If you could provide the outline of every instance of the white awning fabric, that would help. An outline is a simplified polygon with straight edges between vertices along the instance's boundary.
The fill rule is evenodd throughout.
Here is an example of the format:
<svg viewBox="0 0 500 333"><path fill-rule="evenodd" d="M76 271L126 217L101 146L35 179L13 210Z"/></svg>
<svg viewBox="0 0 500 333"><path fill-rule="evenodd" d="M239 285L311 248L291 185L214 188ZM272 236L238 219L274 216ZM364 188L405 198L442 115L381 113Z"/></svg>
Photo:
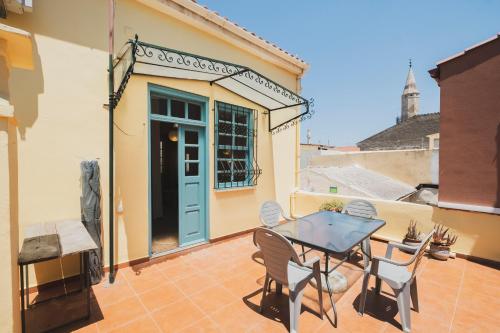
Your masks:
<svg viewBox="0 0 500 333"><path fill-rule="evenodd" d="M116 79L119 80L125 76L131 62L133 66L133 73L174 78L206 81L220 86L267 109L269 113L269 130L271 131L283 125L308 113L309 109L309 101L261 74L247 67L154 45L136 40L130 42L129 46L123 53L115 67Z"/></svg>

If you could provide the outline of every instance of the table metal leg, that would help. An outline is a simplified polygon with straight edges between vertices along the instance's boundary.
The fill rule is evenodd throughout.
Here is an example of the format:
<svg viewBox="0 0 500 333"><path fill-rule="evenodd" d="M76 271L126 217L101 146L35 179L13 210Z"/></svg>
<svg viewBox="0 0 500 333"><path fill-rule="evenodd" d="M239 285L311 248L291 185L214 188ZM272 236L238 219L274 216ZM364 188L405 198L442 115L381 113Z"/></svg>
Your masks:
<svg viewBox="0 0 500 333"><path fill-rule="evenodd" d="M334 315L334 324L333 322L334 327L337 327L337 313L335 303L333 300L332 295L333 297L333 292L329 282L329 254L325 252L326 259L324 275L325 273L325 280L327 285L327 289L329 294L329 297Z"/></svg>
<svg viewBox="0 0 500 333"><path fill-rule="evenodd" d="M25 315L25 301L24 296L25 298L24 281L24 275L23 266L24 265L20 264L20 275L21 303L21 316L22 332L24 333L26 332Z"/></svg>

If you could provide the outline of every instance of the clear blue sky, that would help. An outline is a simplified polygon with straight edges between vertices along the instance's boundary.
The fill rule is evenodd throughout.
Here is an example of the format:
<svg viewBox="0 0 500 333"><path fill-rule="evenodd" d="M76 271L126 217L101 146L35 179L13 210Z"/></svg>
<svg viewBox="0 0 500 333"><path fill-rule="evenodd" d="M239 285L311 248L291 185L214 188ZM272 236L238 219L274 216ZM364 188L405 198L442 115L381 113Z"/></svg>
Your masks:
<svg viewBox="0 0 500 333"><path fill-rule="evenodd" d="M400 99L408 69L408 58L412 58L418 88L421 92L420 113L439 112L439 89L427 72L438 61L461 51L500 32L500 0L429 0L407 1L398 0L362 1L344 1L254 0L250 1L232 0L198 0L203 4L292 53L297 54L312 66L303 79L303 96L315 98L315 116L302 124L302 138L305 142L306 129L311 128L314 143L318 142L339 145L351 145L395 123L395 119L400 113Z"/></svg>

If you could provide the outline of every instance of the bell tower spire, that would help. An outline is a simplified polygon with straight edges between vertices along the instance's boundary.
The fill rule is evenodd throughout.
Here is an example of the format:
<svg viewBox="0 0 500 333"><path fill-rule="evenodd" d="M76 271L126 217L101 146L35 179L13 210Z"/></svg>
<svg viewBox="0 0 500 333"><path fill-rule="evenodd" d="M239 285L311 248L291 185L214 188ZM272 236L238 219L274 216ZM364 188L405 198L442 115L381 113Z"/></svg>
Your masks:
<svg viewBox="0 0 500 333"><path fill-rule="evenodd" d="M418 114L419 110L419 96L420 94L416 86L416 82L412 68L412 61L410 57L409 62L409 68L407 76L406 82L401 99L401 121L405 121L414 116Z"/></svg>

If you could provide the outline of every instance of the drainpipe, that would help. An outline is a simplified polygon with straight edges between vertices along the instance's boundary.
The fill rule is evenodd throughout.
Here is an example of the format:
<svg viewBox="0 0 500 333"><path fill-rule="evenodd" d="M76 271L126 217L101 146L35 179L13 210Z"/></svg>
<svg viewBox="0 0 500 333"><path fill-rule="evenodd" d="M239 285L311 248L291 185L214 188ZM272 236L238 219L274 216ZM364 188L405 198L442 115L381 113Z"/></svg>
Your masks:
<svg viewBox="0 0 500 333"><path fill-rule="evenodd" d="M295 198L295 193L300 187L300 128L301 124L298 122L295 129L296 130L295 151L295 162L294 187L293 192L290 197L290 202L289 213L292 218L294 216ZM301 84L301 79L304 74L304 69L297 77L296 82L296 94L300 94L302 89Z"/></svg>
<svg viewBox="0 0 500 333"><path fill-rule="evenodd" d="M115 5L113 0L109 0L109 53L108 58L109 88L109 165L109 209L109 265L110 269L109 274L109 283L114 283L115 278L114 255L114 156L113 152L114 142L114 109L115 105L114 92L114 73L113 64L114 16Z"/></svg>

